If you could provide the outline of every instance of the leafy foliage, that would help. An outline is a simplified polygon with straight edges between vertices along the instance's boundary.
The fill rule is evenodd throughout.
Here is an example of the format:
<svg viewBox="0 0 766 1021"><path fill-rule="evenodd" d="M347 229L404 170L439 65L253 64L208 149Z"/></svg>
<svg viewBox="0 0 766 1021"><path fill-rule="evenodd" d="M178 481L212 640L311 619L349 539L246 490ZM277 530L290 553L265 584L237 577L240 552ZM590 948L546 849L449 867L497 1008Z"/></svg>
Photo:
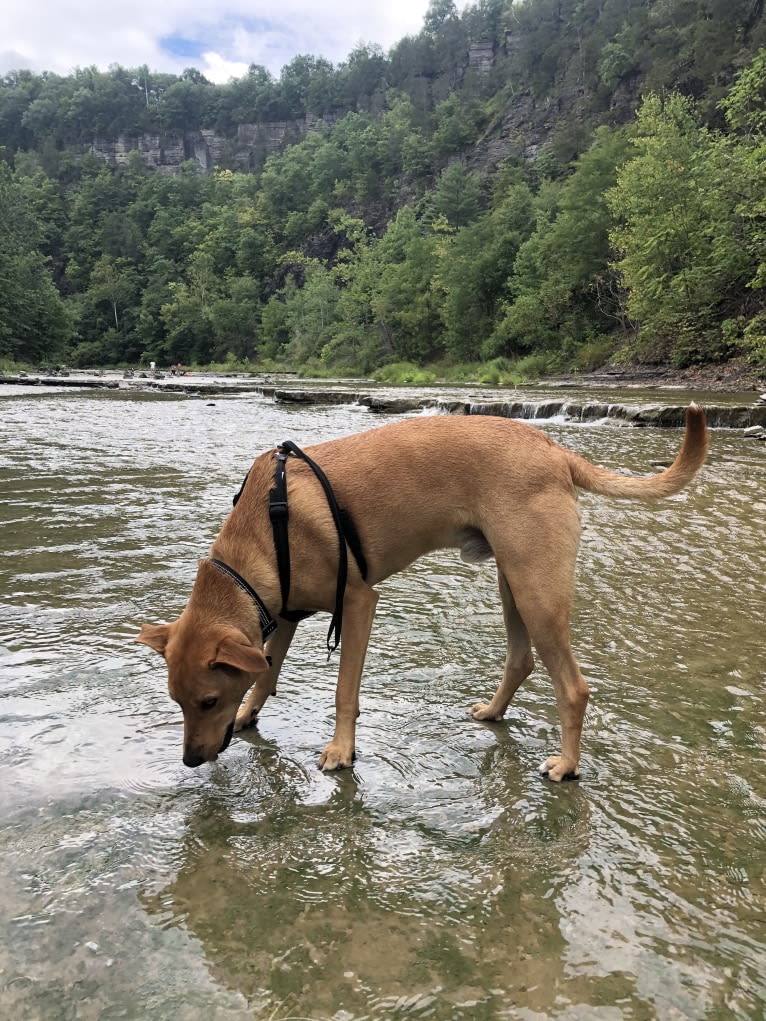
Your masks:
<svg viewBox="0 0 766 1021"><path fill-rule="evenodd" d="M558 364L589 367L621 345L633 356L682 364L745 352L766 362L766 55L760 6L741 0L649 4L628 0L483 0L458 12L452 0L431 0L420 34L402 39L389 53L361 44L339 66L309 55L296 56L277 78L258 65L225 86L214 86L193 68L176 77L140 68L78 69L67 77L18 71L0 80L0 356L30 363L63 358L79 365L166 362L234 364L272 360L304 368L366 372L385 366L484 363L483 379L501 381L512 363L529 375ZM192 159L171 176L151 171L136 150L111 169L87 152L96 138L121 138L128 148L148 133L166 144L191 146L191 134L205 128L234 137L242 125L282 124L292 142L269 155L255 155L249 173L233 169L231 151L209 175Z"/></svg>

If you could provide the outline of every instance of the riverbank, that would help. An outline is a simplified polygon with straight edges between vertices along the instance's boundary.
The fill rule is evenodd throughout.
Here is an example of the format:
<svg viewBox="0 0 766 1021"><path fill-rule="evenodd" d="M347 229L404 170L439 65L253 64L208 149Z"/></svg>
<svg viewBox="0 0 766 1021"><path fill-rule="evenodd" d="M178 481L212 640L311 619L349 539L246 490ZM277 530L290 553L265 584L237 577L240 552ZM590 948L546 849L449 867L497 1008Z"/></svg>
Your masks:
<svg viewBox="0 0 766 1021"><path fill-rule="evenodd" d="M579 388L637 388L649 390L679 389L715 393L760 394L766 390L766 368L759 368L740 358L724 363L691 366L681 369L658 365L608 365L591 372L556 375L509 385L493 387L502 390L526 389L530 387ZM0 384L19 383L68 386L114 387L121 378L139 387L163 380L167 389L174 383L185 389L190 382L218 381L220 386L231 380L295 380L310 386L331 383L364 384L368 386L410 389L410 384L377 382L367 378L342 377L326 378L301 377L297 371L254 370L250 372L239 370L230 372L205 367L177 376L168 371L92 369L88 370L56 371L0 372ZM438 377L428 384L435 387L487 388L492 385L469 379L454 380L442 379Z"/></svg>
<svg viewBox="0 0 766 1021"><path fill-rule="evenodd" d="M463 415L481 414L532 420L590 421L607 420L633 426L677 427L683 424L686 405L693 399L705 407L711 427L757 430L766 437L766 384L744 368L718 367L720 371L609 369L586 375L556 377L513 387L453 384L402 387L383 385L367 379L303 380L291 373L188 373L181 377L160 373L123 373L106 370L59 375L32 375L0 376L0 382L14 392L75 388L150 392L171 397L211 397L254 394L279 404L309 406L358 405L373 413L400 414L429 411Z"/></svg>
<svg viewBox="0 0 766 1021"><path fill-rule="evenodd" d="M590 373L546 378L545 384L555 386L636 387L648 389L678 389L747 394L752 393L760 394L766 390L766 371L741 360L734 360L728 363L693 366L682 369L658 366L608 366Z"/></svg>

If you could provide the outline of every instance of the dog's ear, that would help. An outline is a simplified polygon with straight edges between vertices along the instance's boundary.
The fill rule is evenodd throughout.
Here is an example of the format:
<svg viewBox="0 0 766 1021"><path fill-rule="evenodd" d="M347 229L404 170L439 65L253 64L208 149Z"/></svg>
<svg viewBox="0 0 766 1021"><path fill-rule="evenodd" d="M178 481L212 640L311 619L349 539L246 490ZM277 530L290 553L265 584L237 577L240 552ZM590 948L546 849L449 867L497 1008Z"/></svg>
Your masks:
<svg viewBox="0 0 766 1021"><path fill-rule="evenodd" d="M157 625L151 625L143 624L140 633L135 640L139 643L146 645L158 652L159 654L164 655L170 632L170 626L165 624Z"/></svg>
<svg viewBox="0 0 766 1021"><path fill-rule="evenodd" d="M224 638L217 647L214 663L227 665L246 672L260 672L268 669L269 664L262 650L247 641L244 635L242 635L243 642L231 637Z"/></svg>

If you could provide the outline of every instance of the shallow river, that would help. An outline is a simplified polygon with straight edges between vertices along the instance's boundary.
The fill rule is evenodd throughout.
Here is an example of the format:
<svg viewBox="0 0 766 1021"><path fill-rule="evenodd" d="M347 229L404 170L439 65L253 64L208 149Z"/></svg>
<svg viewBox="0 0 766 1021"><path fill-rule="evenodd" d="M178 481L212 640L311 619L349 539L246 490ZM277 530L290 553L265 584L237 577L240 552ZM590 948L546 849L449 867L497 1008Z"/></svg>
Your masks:
<svg viewBox="0 0 766 1021"><path fill-rule="evenodd" d="M286 438L304 444L382 423L360 408L286 409L257 396L187 399L117 393L9 391L0 400L0 1017L19 1019L376 1019L596 1019L763 1018L766 1000L766 448L733 432L714 433L710 465L693 489L654 508L582 496L583 531L573 643L591 687L580 782L555 786L537 777L536 766L560 745L552 689L540 669L522 687L503 724L477 725L465 710L492 692L501 671L504 640L492 566L464 566L453 551L430 556L384 584L364 679L355 770L326 776L315 768L332 729L335 670L323 654L326 616L301 624L275 698L266 706L258 730L236 739L218 762L192 772L180 763L180 711L168 700L160 658L132 641L142 622L174 618L252 456ZM602 464L642 471L673 456L679 431L542 424L558 440Z"/></svg>

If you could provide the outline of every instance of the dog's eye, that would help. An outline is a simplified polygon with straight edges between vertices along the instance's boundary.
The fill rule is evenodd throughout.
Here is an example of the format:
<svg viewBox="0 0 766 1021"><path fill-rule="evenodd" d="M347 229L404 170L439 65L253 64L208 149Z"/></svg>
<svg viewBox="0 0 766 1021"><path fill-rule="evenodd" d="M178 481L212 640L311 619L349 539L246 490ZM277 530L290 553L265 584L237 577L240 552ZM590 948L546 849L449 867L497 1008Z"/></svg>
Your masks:
<svg viewBox="0 0 766 1021"><path fill-rule="evenodd" d="M216 705L218 701L217 697L211 697L204 699L200 702L200 706L201 710L206 711L212 709Z"/></svg>

